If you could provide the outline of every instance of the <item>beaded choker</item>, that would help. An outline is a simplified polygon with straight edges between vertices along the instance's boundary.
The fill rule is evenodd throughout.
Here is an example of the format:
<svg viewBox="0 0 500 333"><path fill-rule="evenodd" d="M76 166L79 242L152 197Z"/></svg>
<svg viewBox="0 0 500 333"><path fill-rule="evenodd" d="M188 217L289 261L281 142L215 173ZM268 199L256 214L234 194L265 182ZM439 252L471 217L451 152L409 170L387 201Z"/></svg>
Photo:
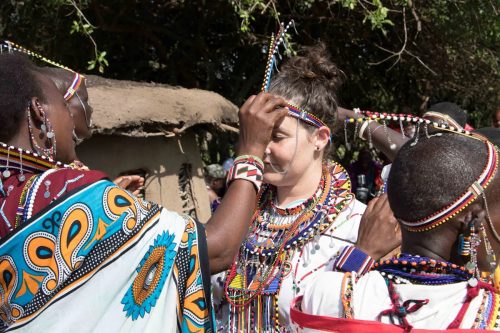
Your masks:
<svg viewBox="0 0 500 333"><path fill-rule="evenodd" d="M460 212L473 202L478 196L482 195L484 191L495 175L498 167L498 152L494 145L488 141L484 141L488 151L488 155L487 162L482 172L476 181L459 197L451 204L432 214L416 221L406 221L398 219L408 230L416 232L420 231L424 231L432 229L456 216Z"/></svg>
<svg viewBox="0 0 500 333"><path fill-rule="evenodd" d="M413 283L432 285L437 285L468 281L474 278L474 271L458 265L444 261L441 261L425 257L411 255L402 253L392 259L384 259L374 264L374 270L380 271L386 277L395 279L396 283L407 280Z"/></svg>
<svg viewBox="0 0 500 333"><path fill-rule="evenodd" d="M56 161L52 159L27 150L10 146L4 143L0 143L0 170L2 171L2 175L7 179L10 174L10 170L18 170L21 174L24 172L35 173L43 172L50 169L66 167L68 166L64 164Z"/></svg>
<svg viewBox="0 0 500 333"><path fill-rule="evenodd" d="M273 69L277 67L277 62L276 55L279 54L279 48L282 44L286 47L286 34L288 30L294 23L292 19L286 27L282 22L277 33L272 35L270 41L269 49L264 78L262 85L261 91L268 92L270 85L273 72ZM289 110L288 115L304 122L317 128L324 127L328 127L324 122L314 115L299 107L289 103L287 106Z"/></svg>

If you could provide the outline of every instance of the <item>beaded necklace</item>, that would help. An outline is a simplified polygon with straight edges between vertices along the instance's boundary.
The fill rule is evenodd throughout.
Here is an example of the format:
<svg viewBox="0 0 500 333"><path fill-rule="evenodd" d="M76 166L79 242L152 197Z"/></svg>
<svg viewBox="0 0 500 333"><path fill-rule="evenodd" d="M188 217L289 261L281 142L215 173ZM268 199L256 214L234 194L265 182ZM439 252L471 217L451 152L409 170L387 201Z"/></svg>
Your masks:
<svg viewBox="0 0 500 333"><path fill-rule="evenodd" d="M468 281L474 278L474 271L468 269L463 266L458 265L444 261L437 260L425 257L411 255L402 253L392 259L381 260L374 264L374 269L382 273L387 276L392 275L394 279L398 278L399 280L408 281L412 283L430 285L440 285Z"/></svg>
<svg viewBox="0 0 500 333"><path fill-rule="evenodd" d="M331 227L336 217L352 199L349 179L344 169L337 164L325 165L319 185L313 196L296 207L283 209L276 206L275 202L276 194L276 187L269 185L264 185L258 197L258 208L254 214L248 237L244 242L227 276L225 287L225 296L230 305L230 312L229 325L236 330L238 327L251 328L268 332L283 331L279 323L278 306L278 296L282 282L290 269L290 260L296 251L300 251L306 243L316 240L327 230Z"/></svg>

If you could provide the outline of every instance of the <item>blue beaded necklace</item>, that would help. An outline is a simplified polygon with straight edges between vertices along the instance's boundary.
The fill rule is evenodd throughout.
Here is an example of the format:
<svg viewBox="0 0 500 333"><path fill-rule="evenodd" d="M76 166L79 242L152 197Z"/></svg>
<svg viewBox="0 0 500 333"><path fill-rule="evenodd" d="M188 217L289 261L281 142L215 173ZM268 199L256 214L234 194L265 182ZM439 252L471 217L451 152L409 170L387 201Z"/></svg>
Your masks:
<svg viewBox="0 0 500 333"><path fill-rule="evenodd" d="M474 278L474 272L463 267L449 262L437 260L422 256L406 254L402 253L394 258L380 261L374 265L374 269L386 275L393 275L408 280L412 283L430 285L437 285L450 284L460 282L464 282Z"/></svg>

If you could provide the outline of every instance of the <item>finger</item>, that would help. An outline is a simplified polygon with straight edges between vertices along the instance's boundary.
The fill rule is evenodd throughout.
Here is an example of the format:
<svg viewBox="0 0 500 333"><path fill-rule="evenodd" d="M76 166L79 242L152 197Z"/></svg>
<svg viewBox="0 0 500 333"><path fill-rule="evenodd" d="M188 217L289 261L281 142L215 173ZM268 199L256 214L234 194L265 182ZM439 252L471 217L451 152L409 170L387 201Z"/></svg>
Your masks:
<svg viewBox="0 0 500 333"><path fill-rule="evenodd" d="M251 95L244 103L241 107L241 109L245 109L249 107L254 101L256 99L256 95Z"/></svg>
<svg viewBox="0 0 500 333"><path fill-rule="evenodd" d="M269 114L269 116L271 119L274 125L274 127L277 127L277 124L280 124L283 119L288 115L289 111L290 110L286 107L283 108L275 109L275 111Z"/></svg>
<svg viewBox="0 0 500 333"><path fill-rule="evenodd" d="M130 183L131 182L130 177L126 176L127 177L120 177L115 180L115 184L124 189L126 189L126 188Z"/></svg>
<svg viewBox="0 0 500 333"><path fill-rule="evenodd" d="M383 210L385 205L387 202L387 194L382 194L381 196L377 197L377 200L373 209L377 211L381 211Z"/></svg>
<svg viewBox="0 0 500 333"><path fill-rule="evenodd" d="M274 96L266 92L262 92L255 96L254 103L257 104L263 104L265 103L272 98Z"/></svg>
<svg viewBox="0 0 500 333"><path fill-rule="evenodd" d="M375 206L379 199L379 197L375 197L369 202L368 203L365 210L364 214L366 214L368 212L372 212L374 210L374 206Z"/></svg>
<svg viewBox="0 0 500 333"><path fill-rule="evenodd" d="M267 102L262 109L263 112L269 113L273 112L277 109L286 107L287 106L287 102L282 98L278 97L273 97L273 98L267 101Z"/></svg>

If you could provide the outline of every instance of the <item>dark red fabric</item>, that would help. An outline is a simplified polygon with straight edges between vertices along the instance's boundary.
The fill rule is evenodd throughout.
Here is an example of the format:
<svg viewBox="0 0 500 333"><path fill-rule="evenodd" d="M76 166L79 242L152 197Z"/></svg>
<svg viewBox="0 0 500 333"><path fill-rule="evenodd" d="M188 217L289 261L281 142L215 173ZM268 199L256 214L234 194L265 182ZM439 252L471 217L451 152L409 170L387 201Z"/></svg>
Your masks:
<svg viewBox="0 0 500 333"><path fill-rule="evenodd" d="M39 187L35 196L34 206L32 216L33 216L52 202L54 198L64 187L67 181L71 180L83 175L80 179L67 185L66 189L62 195L71 191L84 185L90 184L108 177L105 173L98 171L93 171L75 170L67 168L63 168L55 171L46 177L45 180L50 180L49 190L52 195L48 198L43 197L47 187L43 184ZM15 186L7 197L0 195L0 207L5 203L3 207L3 212L6 216L13 227L15 222L16 214L22 192L27 182L35 174L24 173L26 178L24 182L19 182L17 177L18 172L13 169L11 177L3 180L3 187L6 193L10 185ZM4 237L11 232L9 227L2 216L0 216L0 238Z"/></svg>
<svg viewBox="0 0 500 333"><path fill-rule="evenodd" d="M407 332L418 333L437 333L445 331L443 330L435 330L419 329L413 328L407 331L402 327L394 325L386 324L375 321L362 320L354 319L336 318L324 316L319 316L307 314L301 311L300 308L302 297L297 297L292 303L290 311L291 320L302 328L314 329L326 332L337 333L403 333ZM446 332L457 333L477 333L477 330L469 329L447 329ZM490 330L483 330L480 332L495 332Z"/></svg>

